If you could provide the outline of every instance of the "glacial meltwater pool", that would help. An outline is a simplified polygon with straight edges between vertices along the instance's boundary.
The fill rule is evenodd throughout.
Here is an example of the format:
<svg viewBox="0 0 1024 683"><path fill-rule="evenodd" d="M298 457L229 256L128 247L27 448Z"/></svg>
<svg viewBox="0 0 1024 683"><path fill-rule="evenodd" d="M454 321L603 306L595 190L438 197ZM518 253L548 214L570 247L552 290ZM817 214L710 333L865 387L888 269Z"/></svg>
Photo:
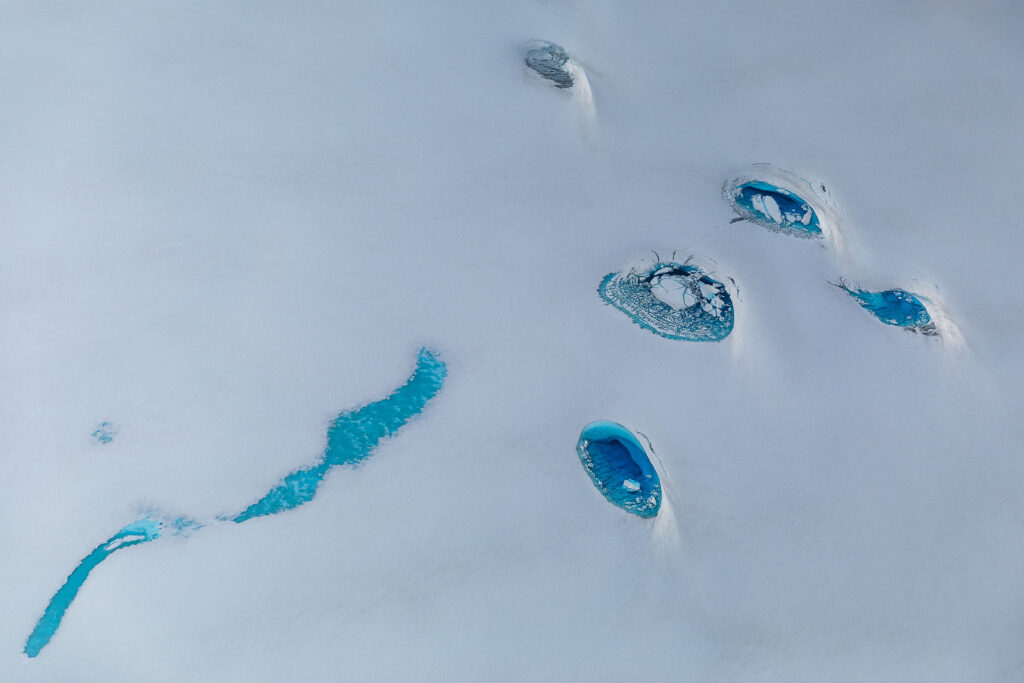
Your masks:
<svg viewBox="0 0 1024 683"><path fill-rule="evenodd" d="M656 516L661 506L662 493L660 479L644 447L632 432L620 424L608 421L597 421L584 426L577 445L577 451L582 464L595 486L608 501L630 513L647 518Z"/></svg>
<svg viewBox="0 0 1024 683"><path fill-rule="evenodd" d="M740 218L759 224L773 230L800 237L819 238L823 236L819 218L808 202L793 192L765 181L750 181L733 186L727 196Z"/></svg>
<svg viewBox="0 0 1024 683"><path fill-rule="evenodd" d="M836 285L844 290L864 308L885 324L901 327L913 331L929 335L937 335L938 331L926 307L918 296L902 289L893 289L874 292L860 289L851 288L841 281Z"/></svg>

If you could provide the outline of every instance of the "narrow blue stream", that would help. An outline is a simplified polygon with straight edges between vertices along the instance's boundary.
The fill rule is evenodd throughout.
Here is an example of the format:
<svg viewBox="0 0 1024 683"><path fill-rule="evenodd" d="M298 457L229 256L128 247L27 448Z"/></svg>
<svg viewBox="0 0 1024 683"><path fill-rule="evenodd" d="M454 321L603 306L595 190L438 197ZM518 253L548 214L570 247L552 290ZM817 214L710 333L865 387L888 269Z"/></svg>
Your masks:
<svg viewBox="0 0 1024 683"><path fill-rule="evenodd" d="M261 499L231 520L240 523L255 517L273 514L302 505L313 498L323 478L330 469L339 465L357 465L369 457L380 441L393 435L412 417L420 413L428 401L440 391L447 373L445 364L429 350L421 349L415 372L405 384L383 400L368 404L354 411L342 413L330 424L327 435L327 446L321 460L314 465L291 473Z"/></svg>
<svg viewBox="0 0 1024 683"><path fill-rule="evenodd" d="M326 450L315 465L291 473L261 499L236 516L223 518L240 523L259 516L271 515L300 506L313 499L323 478L331 468L341 465L356 466L367 459L382 440L393 435L413 417L420 413L428 402L441 390L447 375L446 365L436 354L421 348L415 370L407 382L384 399L338 415L328 427ZM151 517L146 517L126 526L98 546L82 560L51 599L39 621L27 640L24 651L29 657L36 657L55 634L66 612L92 570L118 550L154 540L165 530L175 534L185 533L205 525L186 518L178 517L165 523Z"/></svg>
<svg viewBox="0 0 1024 683"><path fill-rule="evenodd" d="M98 546L83 559L52 598L39 621L27 640L24 651L29 657L35 657L50 640L58 628L66 611L93 569L118 550L154 540L160 536L162 523L149 518L144 518L126 526Z"/></svg>

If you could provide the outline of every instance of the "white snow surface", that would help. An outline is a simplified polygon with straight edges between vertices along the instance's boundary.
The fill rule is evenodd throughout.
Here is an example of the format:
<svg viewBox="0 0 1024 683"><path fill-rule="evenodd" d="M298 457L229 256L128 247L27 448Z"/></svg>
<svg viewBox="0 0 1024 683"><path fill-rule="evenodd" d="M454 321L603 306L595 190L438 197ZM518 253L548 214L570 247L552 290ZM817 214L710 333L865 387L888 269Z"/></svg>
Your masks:
<svg viewBox="0 0 1024 683"><path fill-rule="evenodd" d="M1020 182L1024 175L1024 6L1017 2L468 2L10 2L0 7L0 681L551 680L766 681L1024 681L1024 453ZM441 351L450 375L439 397L359 470L335 469L310 504L278 515L162 539L118 552L92 573L50 645L31 661L21 649L50 597L89 550L150 508L205 519L245 508L291 470L317 460L332 416L383 396L407 378L421 344ZM595 290L603 275L628 267L650 251L709 254L739 288L736 329L724 343L686 344L650 334L601 301ZM734 223L721 184L761 161L826 183L844 243L789 238L748 223ZM637 519L608 503L591 484L574 450L582 426L603 418L649 435L658 457L666 503L656 520ZM932 340L881 324L827 280L837 279L924 293L958 332ZM569 97L524 72L519 45L532 37L561 43L588 74L587 97ZM99 448L89 435L105 419L120 426L115 440Z"/></svg>

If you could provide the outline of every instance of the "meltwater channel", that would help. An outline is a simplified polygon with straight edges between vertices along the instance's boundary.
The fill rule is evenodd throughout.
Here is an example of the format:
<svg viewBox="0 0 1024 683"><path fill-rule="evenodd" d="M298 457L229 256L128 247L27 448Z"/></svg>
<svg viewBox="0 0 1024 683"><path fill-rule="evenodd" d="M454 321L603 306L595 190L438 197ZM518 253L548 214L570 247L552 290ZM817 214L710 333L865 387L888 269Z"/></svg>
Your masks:
<svg viewBox="0 0 1024 683"><path fill-rule="evenodd" d="M357 465L367 459L382 440L393 435L412 418L420 413L431 399L439 393L447 375L447 366L434 352L421 348L414 372L407 382L384 399L338 415L328 427L326 449L316 464L287 475L271 491L237 515L222 517L217 520L241 523L256 517L271 515L300 506L313 499L325 475L333 468L340 465ZM26 643L24 653L35 658L54 636L66 612L93 569L119 550L157 539L164 533L179 534L205 525L182 518L167 522L147 517L127 525L90 552L71 573L61 588L54 594Z"/></svg>

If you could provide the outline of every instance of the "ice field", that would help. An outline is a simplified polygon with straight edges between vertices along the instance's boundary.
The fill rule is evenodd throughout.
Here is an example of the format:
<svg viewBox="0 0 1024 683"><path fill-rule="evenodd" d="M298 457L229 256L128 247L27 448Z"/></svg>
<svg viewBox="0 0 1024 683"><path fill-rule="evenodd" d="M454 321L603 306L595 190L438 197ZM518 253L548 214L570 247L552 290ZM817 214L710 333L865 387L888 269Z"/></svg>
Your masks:
<svg viewBox="0 0 1024 683"><path fill-rule="evenodd" d="M1024 160L1024 6L1014 2L676 2L212 3L0 2L0 681L543 680L768 681L1024 681L1024 290L1017 280L1024 239L1018 205Z"/></svg>

